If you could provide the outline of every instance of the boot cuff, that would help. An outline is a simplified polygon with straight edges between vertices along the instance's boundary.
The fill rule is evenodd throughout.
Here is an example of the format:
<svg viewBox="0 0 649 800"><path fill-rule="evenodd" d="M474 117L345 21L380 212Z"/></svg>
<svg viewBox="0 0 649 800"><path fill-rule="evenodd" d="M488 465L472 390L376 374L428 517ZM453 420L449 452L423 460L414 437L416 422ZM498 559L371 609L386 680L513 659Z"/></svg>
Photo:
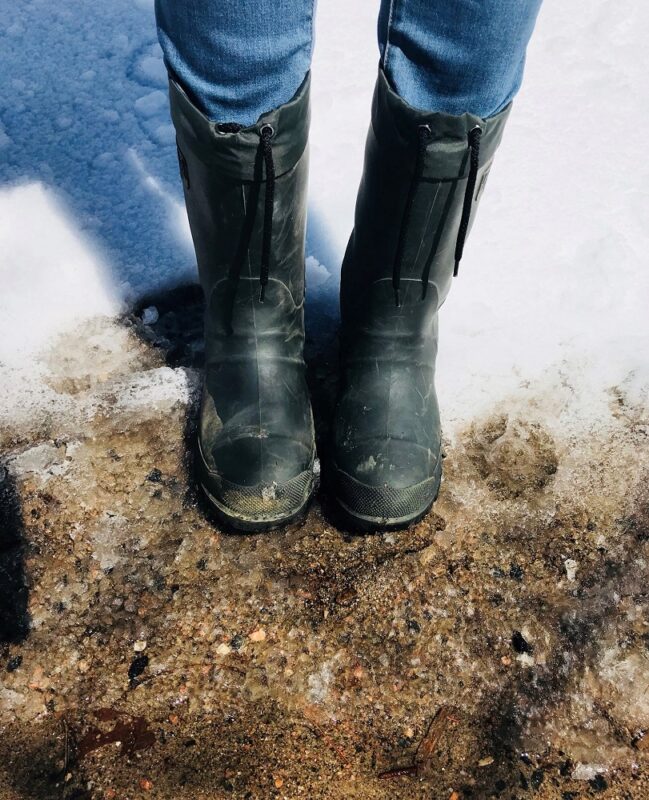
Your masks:
<svg viewBox="0 0 649 800"><path fill-rule="evenodd" d="M184 90L174 79L170 78L169 86L171 114L181 149L189 151L204 163L213 166L236 180L255 180L259 154L260 130L266 125L272 126L274 133L272 140L273 154L276 172L278 176L292 169L300 159L307 145L310 116L310 73L307 74L302 84L292 99L287 103L262 115L254 125L242 128L236 132L220 132L218 123L210 121L191 101Z"/></svg>
<svg viewBox="0 0 649 800"><path fill-rule="evenodd" d="M391 87L383 70L379 69L372 107L372 131L379 147L389 158L399 161L405 158L408 162L412 161L412 155L417 149L419 127L426 124L430 130L430 139L425 156L423 178L455 179L467 176L469 168L467 153L468 133L478 125L482 129L480 162L484 164L492 159L500 142L505 124L511 109L511 103L495 116L486 119L467 113L458 116L416 109L404 101Z"/></svg>

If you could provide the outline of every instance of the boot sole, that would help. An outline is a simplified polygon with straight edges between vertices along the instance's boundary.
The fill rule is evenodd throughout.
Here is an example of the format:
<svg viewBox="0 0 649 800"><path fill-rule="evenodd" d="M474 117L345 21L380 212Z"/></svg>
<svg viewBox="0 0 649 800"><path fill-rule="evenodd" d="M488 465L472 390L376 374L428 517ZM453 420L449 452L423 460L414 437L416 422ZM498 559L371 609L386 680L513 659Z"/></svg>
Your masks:
<svg viewBox="0 0 649 800"><path fill-rule="evenodd" d="M349 529L364 532L402 530L416 524L427 515L438 498L442 476L442 466L441 459L435 470L433 485L434 489L432 498L422 507L404 516L394 517L365 515L353 509L341 499L338 492L335 493L334 500L342 521ZM334 471L337 475L340 471L334 467Z"/></svg>

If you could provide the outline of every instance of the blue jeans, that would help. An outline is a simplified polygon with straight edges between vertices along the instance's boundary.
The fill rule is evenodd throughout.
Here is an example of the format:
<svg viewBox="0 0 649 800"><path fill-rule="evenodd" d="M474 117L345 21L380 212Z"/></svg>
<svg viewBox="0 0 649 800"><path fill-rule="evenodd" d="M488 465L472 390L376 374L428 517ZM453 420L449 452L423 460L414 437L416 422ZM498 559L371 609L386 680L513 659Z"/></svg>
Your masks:
<svg viewBox="0 0 649 800"><path fill-rule="evenodd" d="M159 38L167 67L202 110L214 121L252 125L261 114L289 101L302 83L311 62L315 8L314 0L155 0ZM486 118L505 108L521 84L527 44L532 32L541 0L381 0L378 24L378 34L381 63L394 89L405 101L416 108L458 115L467 112Z"/></svg>

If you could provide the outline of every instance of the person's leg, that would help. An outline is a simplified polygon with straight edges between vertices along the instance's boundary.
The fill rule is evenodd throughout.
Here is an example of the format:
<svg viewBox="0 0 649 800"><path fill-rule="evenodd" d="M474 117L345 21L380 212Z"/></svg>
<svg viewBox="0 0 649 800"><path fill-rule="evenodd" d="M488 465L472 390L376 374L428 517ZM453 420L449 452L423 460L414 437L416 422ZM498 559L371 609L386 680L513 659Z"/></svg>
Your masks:
<svg viewBox="0 0 649 800"><path fill-rule="evenodd" d="M205 301L205 374L198 432L196 467L198 482L220 520L241 530L260 530L282 524L304 512L314 489L315 440L303 355L304 333L304 251L307 192L312 0L156 0L160 34L170 74L170 102L186 204Z"/></svg>
<svg viewBox="0 0 649 800"><path fill-rule="evenodd" d="M382 0L378 26L378 32L382 66L393 88L401 98L414 107L456 115L468 112L484 118L492 116L508 105L521 85L526 50L542 0L396 0Z"/></svg>
<svg viewBox="0 0 649 800"><path fill-rule="evenodd" d="M288 102L300 87L310 66L312 52L315 0L156 0L155 5L159 39L167 68L202 112L214 121L251 125L265 112Z"/></svg>
<svg viewBox="0 0 649 800"><path fill-rule="evenodd" d="M351 525L364 528L404 527L422 517L436 498L442 474L441 427L434 382L438 335L438 315L459 266L467 236L510 110L510 101L520 83L526 47L538 7L536 0L384 0L379 28L382 56L352 234L343 263L341 279L341 386L334 423L332 478L338 505Z"/></svg>

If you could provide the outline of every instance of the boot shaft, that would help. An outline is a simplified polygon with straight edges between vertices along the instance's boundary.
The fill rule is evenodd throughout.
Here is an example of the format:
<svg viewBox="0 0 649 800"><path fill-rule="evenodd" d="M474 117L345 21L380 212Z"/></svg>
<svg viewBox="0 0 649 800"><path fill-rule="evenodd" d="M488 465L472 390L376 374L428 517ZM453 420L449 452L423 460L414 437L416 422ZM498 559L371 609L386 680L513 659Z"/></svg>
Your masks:
<svg viewBox="0 0 649 800"><path fill-rule="evenodd" d="M380 71L373 99L371 124L367 138L364 169L356 206L355 225L343 265L341 284L341 302L344 328L349 331L364 320L372 326L399 328L402 333L430 339L434 324L433 317L448 294L456 264L458 237L468 235L510 108L487 120L468 114L457 116L425 112L412 108L391 89L384 74ZM475 141L476 135L480 139L477 162ZM460 230L464 216L467 230Z"/></svg>
<svg viewBox="0 0 649 800"><path fill-rule="evenodd" d="M287 356L301 357L303 340L304 254L308 165L309 91L309 75L291 102L262 116L254 126L243 128L235 125L210 122L191 102L181 87L172 80L170 84L171 111L177 134L178 154L188 216L196 253L200 279L206 299L207 358L220 358L225 336L229 339L225 347L231 353L234 340L240 339L244 348L249 338L265 334L260 346L273 348L272 337L284 339L288 344Z"/></svg>

